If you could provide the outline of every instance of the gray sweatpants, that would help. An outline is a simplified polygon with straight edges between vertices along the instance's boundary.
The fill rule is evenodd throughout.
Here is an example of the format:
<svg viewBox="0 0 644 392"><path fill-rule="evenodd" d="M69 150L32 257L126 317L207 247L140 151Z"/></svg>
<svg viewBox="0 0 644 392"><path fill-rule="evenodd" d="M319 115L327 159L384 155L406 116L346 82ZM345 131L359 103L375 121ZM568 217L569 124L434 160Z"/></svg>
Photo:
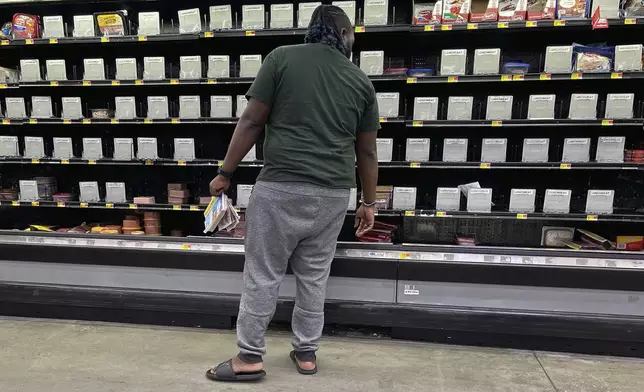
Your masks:
<svg viewBox="0 0 644 392"><path fill-rule="evenodd" d="M237 323L237 341L241 354L265 356L266 350L264 338L265 331L275 312L279 288L289 263L295 275L297 285L295 305L292 317L293 346L296 351L316 351L322 333L324 321L324 306L326 286L337 243L337 238L344 222L349 201L350 191L342 189L331 189L304 183L257 182L253 189L246 215L244 286Z"/></svg>

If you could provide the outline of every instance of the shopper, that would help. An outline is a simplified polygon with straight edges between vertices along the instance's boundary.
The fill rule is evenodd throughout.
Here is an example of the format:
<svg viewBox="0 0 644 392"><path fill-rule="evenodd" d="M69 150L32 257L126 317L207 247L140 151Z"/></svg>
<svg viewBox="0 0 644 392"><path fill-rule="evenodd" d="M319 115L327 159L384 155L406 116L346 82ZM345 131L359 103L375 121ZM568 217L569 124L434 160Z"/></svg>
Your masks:
<svg viewBox="0 0 644 392"><path fill-rule="evenodd" d="M297 289L292 321L293 337L291 357L301 374L317 373L316 354L323 329L325 292L338 237L344 223L349 201L350 189L356 185L355 172L356 159L362 186L363 199L356 213L356 235L361 236L373 227L375 195L378 169L376 146L376 131L380 128L375 91L368 77L349 60L354 40L351 23L345 13L337 6L321 5L313 13L304 44L277 48L267 56L247 95L249 102L238 123L222 167L210 186L211 194L216 195L228 189L234 171L265 128L264 166L254 187L246 214L244 286L237 323L238 356L207 371L208 378L223 381L249 381L264 377L262 356L266 353L264 334L275 312L279 287L289 263L296 278Z"/></svg>

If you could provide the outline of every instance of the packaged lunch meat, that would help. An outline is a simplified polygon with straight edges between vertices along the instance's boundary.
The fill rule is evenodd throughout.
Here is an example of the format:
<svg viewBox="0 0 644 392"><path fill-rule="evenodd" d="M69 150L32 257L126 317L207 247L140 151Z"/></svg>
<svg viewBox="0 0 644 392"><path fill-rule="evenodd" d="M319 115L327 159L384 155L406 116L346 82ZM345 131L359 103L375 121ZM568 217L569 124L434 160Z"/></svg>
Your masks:
<svg viewBox="0 0 644 392"><path fill-rule="evenodd" d="M444 0L443 4L442 23L445 24L456 24L467 23L469 19L470 6L471 6L470 0Z"/></svg>
<svg viewBox="0 0 644 392"><path fill-rule="evenodd" d="M100 36L120 36L128 34L127 13L126 11L116 11L118 12L100 13L95 13L94 15Z"/></svg>
<svg viewBox="0 0 644 392"><path fill-rule="evenodd" d="M442 0L439 0L434 3L433 2L423 3L414 3L414 15L413 24L417 25L434 24L440 24L442 15Z"/></svg>
<svg viewBox="0 0 644 392"><path fill-rule="evenodd" d="M500 0L498 6L498 19L501 21L510 21L525 20L526 16L527 0Z"/></svg>
<svg viewBox="0 0 644 392"><path fill-rule="evenodd" d="M559 0L557 7L558 19L565 19L584 18L587 16L589 5L589 0Z"/></svg>
<svg viewBox="0 0 644 392"><path fill-rule="evenodd" d="M40 37L40 16L18 13L13 15L12 24L13 38L20 39L31 39Z"/></svg>
<svg viewBox="0 0 644 392"><path fill-rule="evenodd" d="M527 17L528 20L535 20L554 19L556 11L556 0L528 0Z"/></svg>
<svg viewBox="0 0 644 392"><path fill-rule="evenodd" d="M644 17L644 0L621 0L620 8L622 9L623 17L627 18L638 17Z"/></svg>

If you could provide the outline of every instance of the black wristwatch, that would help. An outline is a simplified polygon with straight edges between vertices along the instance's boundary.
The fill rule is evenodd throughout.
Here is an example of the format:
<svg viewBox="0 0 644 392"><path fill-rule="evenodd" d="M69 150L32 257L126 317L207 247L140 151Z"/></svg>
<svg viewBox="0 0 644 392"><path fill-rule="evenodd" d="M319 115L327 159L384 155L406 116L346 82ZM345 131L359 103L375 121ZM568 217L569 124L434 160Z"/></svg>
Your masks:
<svg viewBox="0 0 644 392"><path fill-rule="evenodd" d="M218 175L220 175L230 180L233 176L233 173L235 172L230 171L232 172L225 171L221 165L218 170Z"/></svg>

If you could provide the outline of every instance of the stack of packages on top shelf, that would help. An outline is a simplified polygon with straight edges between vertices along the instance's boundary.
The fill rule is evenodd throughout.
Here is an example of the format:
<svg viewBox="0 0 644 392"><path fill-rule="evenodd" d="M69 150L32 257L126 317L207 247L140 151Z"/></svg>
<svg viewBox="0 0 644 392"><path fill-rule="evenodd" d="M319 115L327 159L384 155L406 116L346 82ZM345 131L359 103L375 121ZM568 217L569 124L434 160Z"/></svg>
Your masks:
<svg viewBox="0 0 644 392"><path fill-rule="evenodd" d="M232 200L223 193L217 197L213 197L204 214L205 219L204 224L205 229L203 233L209 233L217 231L232 231L236 227L240 220L239 216L233 207Z"/></svg>
<svg viewBox="0 0 644 392"><path fill-rule="evenodd" d="M188 204L190 195L190 191L187 188L186 184L168 184L168 203L176 205Z"/></svg>
<svg viewBox="0 0 644 392"><path fill-rule="evenodd" d="M397 225L388 224L381 222L376 221L372 230L371 230L358 239L359 242L382 243L393 243L393 237L397 229Z"/></svg>

